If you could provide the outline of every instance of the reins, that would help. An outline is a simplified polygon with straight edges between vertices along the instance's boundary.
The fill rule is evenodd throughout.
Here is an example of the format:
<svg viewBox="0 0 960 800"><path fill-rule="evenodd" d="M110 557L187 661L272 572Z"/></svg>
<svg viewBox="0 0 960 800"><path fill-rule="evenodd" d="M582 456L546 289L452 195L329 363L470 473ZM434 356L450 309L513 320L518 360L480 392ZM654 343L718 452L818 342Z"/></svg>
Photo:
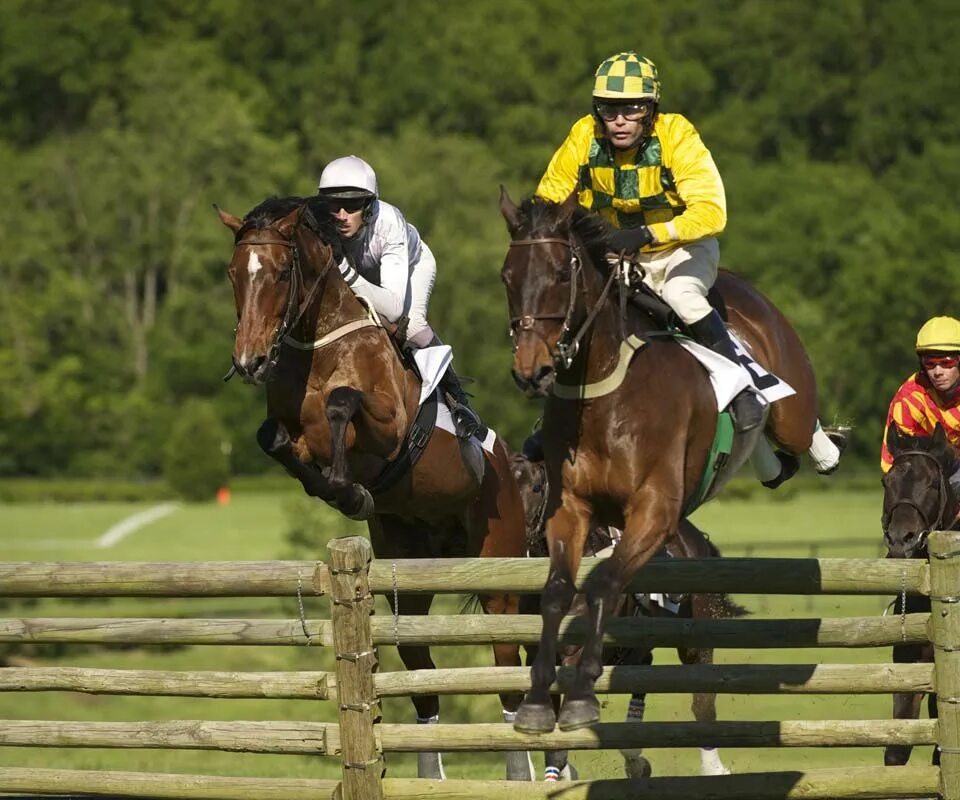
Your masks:
<svg viewBox="0 0 960 800"><path fill-rule="evenodd" d="M565 313L525 314L511 317L510 335L514 342L514 351L517 347L516 336L517 331L531 331L547 346L555 363L569 369L578 352L582 340L601 311L614 283L622 272L619 266L612 269L596 302L588 312L586 318L572 337L567 340L572 331L572 322L578 299L578 283L583 283L584 293L587 289L583 276L582 260L578 245L569 238L549 237L540 237L514 240L510 242L510 247L553 243L565 245L570 251L570 266L571 270L569 299ZM550 348L544 336L533 327L536 321L558 319L563 321L560 334L554 347Z"/></svg>
<svg viewBox="0 0 960 800"><path fill-rule="evenodd" d="M299 323L315 299L335 262L331 255L307 292L303 301L298 304L298 294L307 285L303 275L297 238L300 228L299 222L289 239L281 236L277 238L263 240L241 239L235 242L235 247L242 246L252 247L274 245L289 248L292 252L292 261L290 285L283 317L274 333L273 341L268 351L264 372L267 374L274 369L279 360L282 346L287 344L301 350L316 350L355 330L378 324L369 315L362 319L346 323L313 342L305 343L295 339L289 334ZM223 380L228 380L235 371L234 367ZM278 232L275 228L257 229Z"/></svg>
<svg viewBox="0 0 960 800"><path fill-rule="evenodd" d="M909 498L903 498L896 501L891 505L889 511L884 512L881 522L884 535L889 539L888 533L890 520L895 510L902 505L914 509L922 522L924 527L919 533L917 544L918 549L925 545L925 541L930 532L943 526L948 522L952 525L956 520L950 521L944 519L949 501L949 487L943 467L934 455L926 451L915 449L900 452L896 454L896 460L905 456L919 456L934 462L939 480L938 489L939 508L936 519L928 521L926 514L915 501Z"/></svg>

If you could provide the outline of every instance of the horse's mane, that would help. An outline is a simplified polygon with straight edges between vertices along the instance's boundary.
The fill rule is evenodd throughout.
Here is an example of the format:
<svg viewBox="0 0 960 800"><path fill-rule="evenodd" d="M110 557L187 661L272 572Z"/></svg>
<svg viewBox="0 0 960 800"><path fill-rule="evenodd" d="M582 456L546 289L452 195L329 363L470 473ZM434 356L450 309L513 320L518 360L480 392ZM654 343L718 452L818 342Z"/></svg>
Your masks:
<svg viewBox="0 0 960 800"><path fill-rule="evenodd" d="M269 227L297 208L303 207L300 224L305 225L325 243L333 248L335 260L339 261L343 258L342 248L335 221L324 209L320 198L292 196L282 197L270 196L248 212L243 219L243 226L237 234L238 241L247 230Z"/></svg>
<svg viewBox="0 0 960 800"><path fill-rule="evenodd" d="M940 438L933 436L914 437L900 432L897 445L891 450L895 460L898 453L910 450L918 450L930 454L938 463L947 475L953 474L960 466L960 453L949 442L945 437Z"/></svg>
<svg viewBox="0 0 960 800"><path fill-rule="evenodd" d="M605 255L607 251L607 242L610 231L609 226L599 214L578 206L573 213L569 226L571 232L578 236L594 264L604 272L606 268ZM519 207L525 234L528 238L560 234L561 205L537 197L533 197L523 201Z"/></svg>

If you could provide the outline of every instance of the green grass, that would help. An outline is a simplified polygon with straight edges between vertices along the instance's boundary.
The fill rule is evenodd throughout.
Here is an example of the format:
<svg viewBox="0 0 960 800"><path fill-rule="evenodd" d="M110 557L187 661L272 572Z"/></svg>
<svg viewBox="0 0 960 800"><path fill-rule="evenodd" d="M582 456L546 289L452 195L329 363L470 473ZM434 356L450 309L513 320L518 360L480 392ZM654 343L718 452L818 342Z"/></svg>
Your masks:
<svg viewBox="0 0 960 800"><path fill-rule="evenodd" d="M293 494L237 495L229 506L185 505L172 514L136 532L111 549L97 549L92 544L107 527L151 504L111 503L81 505L0 505L3 560L259 560L289 557L286 510L297 496ZM802 494L786 501L747 500L715 503L699 511L694 519L727 555L874 557L880 553L879 492ZM0 718L80 720L238 719L326 721L336 718L330 702L87 696L73 693L0 694ZM213 752L84 749L0 748L0 765L183 772L290 777L336 777L340 771L336 760L298 756L245 755ZM28 654L33 664L117 668L268 670L334 669L330 653L320 647L281 648L197 647L171 649L71 648L44 647ZM290 617L296 614L294 601L274 599L119 600L46 600L25 609L19 605L3 610L4 615L167 616L231 616ZM719 719L741 720L890 718L890 697L780 696L726 696L718 698ZM879 748L770 749L723 750L724 760L734 771L880 765L882 757ZM738 596L757 616L854 616L880 613L890 598L793 598ZM720 663L885 662L891 655L886 650L726 651L716 653ZM443 722L500 721L497 697L442 698ZM496 778L502 775L499 755L450 753L444 760L450 777ZM656 774L693 774L699 770L699 755L694 749L648 751ZM660 695L648 697L648 720L690 720L690 695ZM573 755L582 777L617 777L622 772L619 753L583 753ZM491 664L488 648L434 648L434 659L440 667ZM407 699L387 699L383 713L387 722L412 722L413 708ZM389 756L390 776L415 775L414 756ZM604 708L604 720L622 720L628 698L610 696ZM330 513L330 536L356 532L358 527ZM401 668L394 647L381 649L381 672ZM305 598L307 616L327 616L326 600ZM436 613L455 613L461 598L448 597L435 604ZM673 650L656 652L657 664L677 663ZM929 763L929 747L913 757L922 763ZM378 613L386 613L386 604L378 598Z"/></svg>

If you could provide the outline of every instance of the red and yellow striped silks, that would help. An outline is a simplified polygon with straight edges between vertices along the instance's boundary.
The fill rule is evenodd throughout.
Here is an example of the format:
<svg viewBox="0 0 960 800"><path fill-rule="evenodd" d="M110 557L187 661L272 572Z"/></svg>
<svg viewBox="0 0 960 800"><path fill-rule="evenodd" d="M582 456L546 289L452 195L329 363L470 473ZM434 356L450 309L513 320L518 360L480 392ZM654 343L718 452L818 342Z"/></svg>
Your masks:
<svg viewBox="0 0 960 800"><path fill-rule="evenodd" d="M926 376L916 372L905 381L895 395L889 407L881 452L881 469L885 474L892 466L893 458L886 444L886 431L891 422L895 422L900 430L907 435L918 437L931 435L938 423L943 427L951 444L960 449L960 392L955 392L952 398L942 405L937 402Z"/></svg>

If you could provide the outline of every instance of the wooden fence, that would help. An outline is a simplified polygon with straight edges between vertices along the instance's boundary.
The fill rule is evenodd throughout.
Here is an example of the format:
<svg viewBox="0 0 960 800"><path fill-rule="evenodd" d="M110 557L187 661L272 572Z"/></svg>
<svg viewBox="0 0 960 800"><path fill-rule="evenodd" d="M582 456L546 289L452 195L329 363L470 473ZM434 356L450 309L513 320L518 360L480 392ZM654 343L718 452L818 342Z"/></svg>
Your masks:
<svg viewBox="0 0 960 800"><path fill-rule="evenodd" d="M846 559L737 559L651 562L632 584L645 590L785 594L930 595L933 613L845 619L611 620L606 639L616 644L693 645L734 648L886 647L905 641L935 643L936 664L610 667L598 681L598 691L884 694L899 691L939 691L939 720L909 720L674 723L604 723L579 731L524 736L505 724L402 725L380 722L380 698L421 694L490 694L528 687L529 669L474 668L378 674L377 646L397 644L463 645L503 641L534 644L540 635L539 617L373 617L373 595L394 592L539 591L547 575L545 560L372 561L368 542L358 536L331 541L328 562L98 563L0 563L0 597L274 597L295 595L297 586L330 600L330 620L46 618L0 619L0 643L304 645L332 647L336 655L335 672L250 673L7 667L0 670L0 691L64 691L165 696L287 698L337 701L339 723L203 721L95 722L0 720L0 745L27 747L167 748L328 755L341 759L341 780L269 779L0 767L0 792L237 800L285 798L356 800L415 798L562 798L566 800L619 800L626 797L740 799L960 797L960 533L932 533L929 562ZM383 777L384 753L421 751L585 749L680 746L884 746L889 744L940 745L942 767L861 768L545 784L450 780L438 782ZM583 622L569 619L562 629L563 641L580 641ZM571 671L559 670L557 689L569 685Z"/></svg>

